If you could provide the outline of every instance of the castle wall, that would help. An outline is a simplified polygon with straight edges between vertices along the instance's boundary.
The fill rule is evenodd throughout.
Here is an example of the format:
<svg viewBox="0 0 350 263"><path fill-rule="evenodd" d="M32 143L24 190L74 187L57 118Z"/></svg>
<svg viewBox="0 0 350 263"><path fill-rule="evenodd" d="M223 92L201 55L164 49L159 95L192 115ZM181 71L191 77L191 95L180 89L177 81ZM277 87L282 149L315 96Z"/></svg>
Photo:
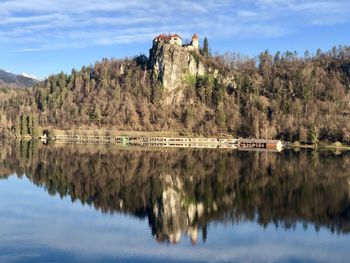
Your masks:
<svg viewBox="0 0 350 263"><path fill-rule="evenodd" d="M199 48L199 43L198 38L196 39L192 39L191 45L196 49L198 50Z"/></svg>
<svg viewBox="0 0 350 263"><path fill-rule="evenodd" d="M168 42L171 44L175 44L181 46L182 46L182 39L177 37L171 37L170 41Z"/></svg>

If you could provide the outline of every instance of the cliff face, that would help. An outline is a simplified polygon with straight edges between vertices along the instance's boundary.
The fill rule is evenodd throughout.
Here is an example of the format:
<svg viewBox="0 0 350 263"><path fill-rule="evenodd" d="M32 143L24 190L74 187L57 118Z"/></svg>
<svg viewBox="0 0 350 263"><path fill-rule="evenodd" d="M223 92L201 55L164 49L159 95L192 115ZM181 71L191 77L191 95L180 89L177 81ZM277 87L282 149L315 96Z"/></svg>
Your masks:
<svg viewBox="0 0 350 263"><path fill-rule="evenodd" d="M205 66L200 61L195 53L189 51L184 47L168 44L155 44L150 51L150 58L149 56L150 65L154 78L162 82L164 89L164 98L163 103L167 105L180 102L183 96L183 87L186 77L191 76L202 76L207 73Z"/></svg>

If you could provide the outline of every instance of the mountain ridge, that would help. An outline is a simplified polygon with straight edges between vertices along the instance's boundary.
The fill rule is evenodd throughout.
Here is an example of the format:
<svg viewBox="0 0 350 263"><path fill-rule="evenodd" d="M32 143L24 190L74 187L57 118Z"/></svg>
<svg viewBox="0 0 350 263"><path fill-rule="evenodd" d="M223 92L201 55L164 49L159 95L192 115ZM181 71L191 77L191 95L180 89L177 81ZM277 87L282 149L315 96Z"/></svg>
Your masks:
<svg viewBox="0 0 350 263"><path fill-rule="evenodd" d="M16 74L0 69L0 86L8 86L17 87L21 88L30 87L38 83L40 81L39 80L34 78L31 76L27 74Z"/></svg>

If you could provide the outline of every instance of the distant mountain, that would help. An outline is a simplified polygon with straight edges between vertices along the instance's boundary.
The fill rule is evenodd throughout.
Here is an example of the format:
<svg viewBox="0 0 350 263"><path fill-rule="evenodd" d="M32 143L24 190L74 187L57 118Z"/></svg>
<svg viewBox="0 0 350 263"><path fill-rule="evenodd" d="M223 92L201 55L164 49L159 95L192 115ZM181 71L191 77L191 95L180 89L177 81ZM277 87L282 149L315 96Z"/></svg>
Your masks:
<svg viewBox="0 0 350 263"><path fill-rule="evenodd" d="M29 74L25 72L20 73L22 74L18 74L21 76L32 79L39 81L40 81L42 80L34 75Z"/></svg>
<svg viewBox="0 0 350 263"><path fill-rule="evenodd" d="M39 82L39 80L34 78L33 77L26 74L17 75L6 71L1 69L0 70L0 86L9 85L9 86L22 87L28 87L32 86L38 82Z"/></svg>

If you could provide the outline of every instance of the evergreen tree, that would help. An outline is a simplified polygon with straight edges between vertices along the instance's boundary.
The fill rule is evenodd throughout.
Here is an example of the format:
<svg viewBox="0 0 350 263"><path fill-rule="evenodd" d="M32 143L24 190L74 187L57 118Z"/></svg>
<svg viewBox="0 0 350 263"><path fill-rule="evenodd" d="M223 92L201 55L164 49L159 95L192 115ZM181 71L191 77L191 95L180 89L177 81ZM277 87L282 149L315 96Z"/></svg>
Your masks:
<svg viewBox="0 0 350 263"><path fill-rule="evenodd" d="M21 124L20 128L21 126L20 130L21 130L20 134L23 136L27 136L28 134L28 128L27 117L24 115L22 115L21 118Z"/></svg>
<svg viewBox="0 0 350 263"><path fill-rule="evenodd" d="M46 98L44 92L45 91L40 90L39 94L38 95L37 100L38 108L39 110L44 112L46 109L47 103Z"/></svg>
<svg viewBox="0 0 350 263"><path fill-rule="evenodd" d="M33 132L32 129L32 115L28 115L26 119L27 119L28 133L31 137Z"/></svg>
<svg viewBox="0 0 350 263"><path fill-rule="evenodd" d="M31 129L31 133L30 135L35 138L39 136L38 127L38 116L36 114L32 114L31 117L31 124L30 122Z"/></svg>
<svg viewBox="0 0 350 263"><path fill-rule="evenodd" d="M215 121L217 125L221 131L225 129L226 125L226 123L227 117L225 112L223 103L220 103L217 108L216 112L215 113Z"/></svg>
<svg viewBox="0 0 350 263"><path fill-rule="evenodd" d="M207 37L205 37L203 43L203 54L205 57L209 57L209 46Z"/></svg>
<svg viewBox="0 0 350 263"><path fill-rule="evenodd" d="M306 50L304 53L304 58L309 58L310 57L310 53L309 50Z"/></svg>

